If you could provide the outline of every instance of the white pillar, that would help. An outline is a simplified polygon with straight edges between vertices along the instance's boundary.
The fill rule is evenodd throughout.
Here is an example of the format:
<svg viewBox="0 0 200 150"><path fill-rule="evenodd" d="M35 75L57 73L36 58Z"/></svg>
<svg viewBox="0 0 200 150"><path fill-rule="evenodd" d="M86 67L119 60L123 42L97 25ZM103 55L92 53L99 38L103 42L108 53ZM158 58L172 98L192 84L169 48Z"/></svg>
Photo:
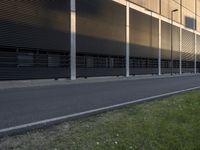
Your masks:
<svg viewBox="0 0 200 150"><path fill-rule="evenodd" d="M182 73L182 28L180 26L180 58L179 59L180 71L179 72L181 76Z"/></svg>
<svg viewBox="0 0 200 150"><path fill-rule="evenodd" d="M70 0L70 26L71 37L70 40L71 38L70 55L70 76L71 80L76 80L76 0Z"/></svg>
<svg viewBox="0 0 200 150"><path fill-rule="evenodd" d="M126 77L129 77L130 75L130 2L127 1L126 4Z"/></svg>
<svg viewBox="0 0 200 150"><path fill-rule="evenodd" d="M161 54L162 46L161 39L162 41L161 37L162 38L161 34L163 33L161 31L162 27L161 22L161 18L159 18L159 45L158 58L158 75L159 75L163 74L161 72Z"/></svg>
<svg viewBox="0 0 200 150"><path fill-rule="evenodd" d="M197 71L197 35L195 33L195 43L194 41L195 45L195 59L194 64L195 62L194 67L194 72L196 75Z"/></svg>

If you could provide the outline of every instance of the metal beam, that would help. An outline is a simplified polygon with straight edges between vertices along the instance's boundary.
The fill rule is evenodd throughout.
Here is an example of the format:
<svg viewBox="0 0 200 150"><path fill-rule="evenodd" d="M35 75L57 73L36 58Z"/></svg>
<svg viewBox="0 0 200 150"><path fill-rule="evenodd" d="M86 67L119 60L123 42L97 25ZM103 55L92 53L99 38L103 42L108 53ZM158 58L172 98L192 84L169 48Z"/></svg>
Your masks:
<svg viewBox="0 0 200 150"><path fill-rule="evenodd" d="M162 41L161 37L162 39L161 33L162 35L161 28L162 30L161 19L159 19L159 45L158 58L158 75L159 75L163 74L161 72L161 56L162 44L161 41Z"/></svg>
<svg viewBox="0 0 200 150"><path fill-rule="evenodd" d="M71 35L70 50L70 79L72 80L76 80L76 0L70 0L70 25Z"/></svg>
<svg viewBox="0 0 200 150"><path fill-rule="evenodd" d="M180 28L180 54L179 63L180 67L179 65L180 69L179 72L181 76L182 72L182 28Z"/></svg>
<svg viewBox="0 0 200 150"><path fill-rule="evenodd" d="M130 2L127 1L126 6L126 77L129 77L130 75Z"/></svg>

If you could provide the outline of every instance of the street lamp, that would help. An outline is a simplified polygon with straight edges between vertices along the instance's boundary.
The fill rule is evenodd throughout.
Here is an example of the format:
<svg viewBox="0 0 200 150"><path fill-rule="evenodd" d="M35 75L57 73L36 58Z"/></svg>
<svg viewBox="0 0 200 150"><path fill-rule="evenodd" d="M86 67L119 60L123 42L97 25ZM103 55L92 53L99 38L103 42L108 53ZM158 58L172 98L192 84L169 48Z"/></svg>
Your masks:
<svg viewBox="0 0 200 150"><path fill-rule="evenodd" d="M173 74L173 22L174 18L173 20L173 14L179 10L177 9L175 9L171 11L171 77Z"/></svg>

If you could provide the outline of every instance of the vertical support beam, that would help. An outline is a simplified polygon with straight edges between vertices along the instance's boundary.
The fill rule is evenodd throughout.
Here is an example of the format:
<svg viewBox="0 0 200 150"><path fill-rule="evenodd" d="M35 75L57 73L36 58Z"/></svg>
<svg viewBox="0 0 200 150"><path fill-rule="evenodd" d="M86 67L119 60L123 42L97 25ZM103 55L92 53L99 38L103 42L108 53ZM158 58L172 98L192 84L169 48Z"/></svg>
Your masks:
<svg viewBox="0 0 200 150"><path fill-rule="evenodd" d="M160 17L159 19L159 36L158 34L159 38L159 43L158 56L158 75L159 75L163 74L161 72L161 56L162 44L161 42L162 38L161 40L162 36L161 34L162 34L161 28L162 30L161 19Z"/></svg>
<svg viewBox="0 0 200 150"><path fill-rule="evenodd" d="M76 0L70 0L70 29L71 35L70 40L71 38L70 47L70 79L72 80L76 80Z"/></svg>
<svg viewBox="0 0 200 150"><path fill-rule="evenodd" d="M194 58L195 56L194 65L194 72L196 75L197 71L197 36L195 32L195 43L194 41L195 45L195 55Z"/></svg>
<svg viewBox="0 0 200 150"><path fill-rule="evenodd" d="M129 77L130 75L130 2L127 1L126 4L126 77Z"/></svg>
<svg viewBox="0 0 200 150"><path fill-rule="evenodd" d="M171 76L173 76L173 17L174 11L171 11L171 43L170 41L171 45L171 67L170 65L171 69Z"/></svg>
<svg viewBox="0 0 200 150"><path fill-rule="evenodd" d="M182 73L182 28L180 26L180 54L179 63L180 71L179 72L181 76Z"/></svg>

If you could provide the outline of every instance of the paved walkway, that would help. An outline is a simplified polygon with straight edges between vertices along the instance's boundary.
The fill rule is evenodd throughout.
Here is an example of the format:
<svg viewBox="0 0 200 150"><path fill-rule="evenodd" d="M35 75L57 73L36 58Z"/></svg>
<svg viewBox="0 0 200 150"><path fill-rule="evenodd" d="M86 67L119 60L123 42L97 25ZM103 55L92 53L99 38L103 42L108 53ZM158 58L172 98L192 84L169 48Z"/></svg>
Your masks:
<svg viewBox="0 0 200 150"><path fill-rule="evenodd" d="M65 85L78 84L91 83L110 82L120 81L133 80L149 79L168 78L181 77L179 76L181 75L176 75L172 76L168 74L166 74L161 76L155 75L142 75L132 76L128 77L128 78L123 76L119 77L91 77L86 79L84 78L79 78L76 80L72 81L68 79L60 79L56 80L52 79L31 80L22 80L4 81L0 81L0 90L5 89L19 88L30 87L41 87L46 86ZM183 74L183 75L180 76L196 76L197 75L191 74Z"/></svg>

